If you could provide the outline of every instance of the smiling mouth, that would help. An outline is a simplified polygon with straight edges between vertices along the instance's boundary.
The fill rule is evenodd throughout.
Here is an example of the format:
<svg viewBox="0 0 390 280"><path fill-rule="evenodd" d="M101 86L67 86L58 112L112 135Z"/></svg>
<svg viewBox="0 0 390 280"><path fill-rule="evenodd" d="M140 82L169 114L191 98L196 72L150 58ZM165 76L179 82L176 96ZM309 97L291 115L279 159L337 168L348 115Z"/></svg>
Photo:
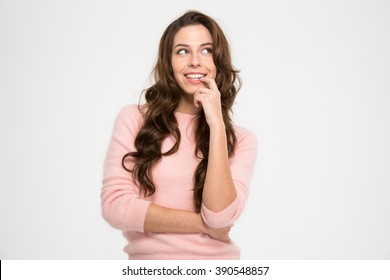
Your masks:
<svg viewBox="0 0 390 280"><path fill-rule="evenodd" d="M194 80L199 80L204 77L206 76L206 74L202 74L198 73L200 74L185 74L184 76L189 79Z"/></svg>

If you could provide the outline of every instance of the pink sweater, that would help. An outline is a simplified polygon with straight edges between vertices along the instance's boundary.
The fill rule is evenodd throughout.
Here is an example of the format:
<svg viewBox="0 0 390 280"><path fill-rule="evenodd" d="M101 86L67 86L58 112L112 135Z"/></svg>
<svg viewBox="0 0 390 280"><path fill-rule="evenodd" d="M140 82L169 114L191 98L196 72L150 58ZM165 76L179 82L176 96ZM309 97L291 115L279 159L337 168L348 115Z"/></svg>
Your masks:
<svg viewBox="0 0 390 280"><path fill-rule="evenodd" d="M128 241L128 245L124 249L130 259L239 259L241 250L231 241L227 243L218 241L211 238L206 234L199 233L193 234L159 234L144 232L144 221L148 207L151 202L164 207L194 211L193 192L193 175L199 161L194 154L193 126L192 115L181 113L176 113L181 139L179 150L172 155L163 157L153 169L153 175L156 191L152 196L144 197L132 179L132 175L121 167L121 159L127 152L135 150L133 142L142 123L143 118L136 105L129 105L121 110L116 120L104 167L102 198L103 217L112 226L123 231L124 235ZM232 225L242 212L248 195L248 187L254 166L257 146L255 136L247 130L239 127L235 127L238 143L235 154L230 160L230 166L238 197L227 208L217 213L212 212L202 205L201 214L205 223L211 227L221 227ZM167 138L162 145L162 151L168 151L173 144L172 138Z"/></svg>

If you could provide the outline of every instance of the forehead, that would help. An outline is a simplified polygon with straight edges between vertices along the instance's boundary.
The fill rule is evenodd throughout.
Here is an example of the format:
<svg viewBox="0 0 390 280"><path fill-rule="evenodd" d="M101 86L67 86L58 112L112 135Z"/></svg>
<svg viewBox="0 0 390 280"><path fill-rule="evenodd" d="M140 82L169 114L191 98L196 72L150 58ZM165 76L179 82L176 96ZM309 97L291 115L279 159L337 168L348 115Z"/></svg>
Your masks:
<svg viewBox="0 0 390 280"><path fill-rule="evenodd" d="M177 44L196 45L200 45L206 43L212 43L212 37L210 33L207 28L202 25L192 25L181 28L174 37L173 43L175 47Z"/></svg>

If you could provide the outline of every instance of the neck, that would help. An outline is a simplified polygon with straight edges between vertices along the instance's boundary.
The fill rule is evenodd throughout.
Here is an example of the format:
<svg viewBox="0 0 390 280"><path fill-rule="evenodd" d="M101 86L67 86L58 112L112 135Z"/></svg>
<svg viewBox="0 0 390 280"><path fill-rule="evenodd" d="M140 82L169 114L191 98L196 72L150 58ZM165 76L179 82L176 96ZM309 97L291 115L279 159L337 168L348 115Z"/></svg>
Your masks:
<svg viewBox="0 0 390 280"><path fill-rule="evenodd" d="M182 97L176 109L177 112L189 114L195 115L197 113L197 109L196 108L193 101L193 95L187 95Z"/></svg>

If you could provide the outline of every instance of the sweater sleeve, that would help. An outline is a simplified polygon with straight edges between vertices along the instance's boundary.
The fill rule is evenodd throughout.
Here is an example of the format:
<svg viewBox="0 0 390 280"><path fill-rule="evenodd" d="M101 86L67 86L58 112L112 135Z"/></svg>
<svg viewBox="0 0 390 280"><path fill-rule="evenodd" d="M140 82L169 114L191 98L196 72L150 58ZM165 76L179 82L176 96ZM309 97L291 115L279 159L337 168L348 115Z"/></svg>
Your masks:
<svg viewBox="0 0 390 280"><path fill-rule="evenodd" d="M255 165L257 150L257 141L255 135L248 130L241 128L237 128L237 135L238 141L234 156L230 160L230 168L237 195L236 199L228 206L223 210L219 212L213 212L206 208L206 207L203 203L201 207L201 214L204 222L209 226L215 228L219 228L232 225L238 218L243 211L248 195L249 185Z"/></svg>
<svg viewBox="0 0 390 280"><path fill-rule="evenodd" d="M125 231L129 230L143 232L144 230L144 221L150 202L140 195L140 189L134 182L131 173L125 170L122 166L122 157L127 153L131 151L135 151L134 145L134 141L140 125L140 121L142 117L136 105L131 105L122 109L116 119L111 139L104 164L103 182L103 186L101 194L102 212L103 217L109 224L115 228Z"/></svg>

